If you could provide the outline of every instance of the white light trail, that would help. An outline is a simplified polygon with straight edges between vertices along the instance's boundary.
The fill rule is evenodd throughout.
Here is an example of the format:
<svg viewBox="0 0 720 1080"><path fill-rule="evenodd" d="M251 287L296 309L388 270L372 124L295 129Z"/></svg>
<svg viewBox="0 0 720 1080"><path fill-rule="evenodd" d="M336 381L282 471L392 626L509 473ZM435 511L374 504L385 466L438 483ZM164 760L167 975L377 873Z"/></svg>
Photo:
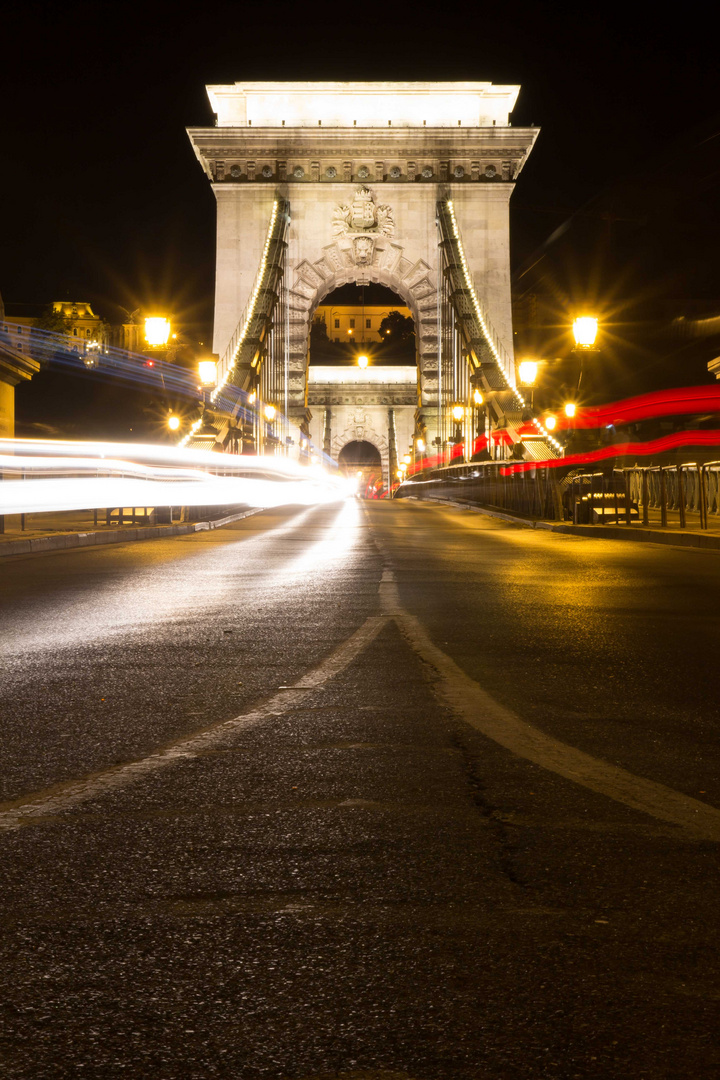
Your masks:
<svg viewBox="0 0 720 1080"><path fill-rule="evenodd" d="M183 451L175 447L131 444L61 443L37 440L0 440L0 514L32 513L113 507L132 507L238 505L263 508L284 505L312 505L343 500L353 493L353 482L316 466L304 466L287 459L216 454L209 451Z"/></svg>

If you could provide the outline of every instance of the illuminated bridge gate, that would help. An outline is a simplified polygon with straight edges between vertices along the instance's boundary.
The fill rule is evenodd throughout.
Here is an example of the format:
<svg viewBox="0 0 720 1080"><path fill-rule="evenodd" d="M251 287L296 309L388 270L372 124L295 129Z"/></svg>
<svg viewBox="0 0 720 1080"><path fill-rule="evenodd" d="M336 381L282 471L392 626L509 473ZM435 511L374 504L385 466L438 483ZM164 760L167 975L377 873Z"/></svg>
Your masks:
<svg viewBox="0 0 720 1080"><path fill-rule="evenodd" d="M308 380L308 332L316 306L335 289L347 283L380 283L392 289L410 309L416 327L418 394L417 424L429 444L446 447L456 433L448 409L459 401L471 405L477 388L491 394L481 419L469 408L463 422L467 448L480 423L505 426L512 440L523 409L515 387L510 289L509 200L516 180L538 132L508 123L520 88L486 83L250 83L207 87L217 121L215 128L189 128L189 136L217 198L217 249L214 350L221 357L220 379L244 391L273 394L276 407L287 410L291 422L309 433ZM282 342L283 356L275 346L273 387L260 387L270 331ZM266 335L257 332L259 308Z"/></svg>

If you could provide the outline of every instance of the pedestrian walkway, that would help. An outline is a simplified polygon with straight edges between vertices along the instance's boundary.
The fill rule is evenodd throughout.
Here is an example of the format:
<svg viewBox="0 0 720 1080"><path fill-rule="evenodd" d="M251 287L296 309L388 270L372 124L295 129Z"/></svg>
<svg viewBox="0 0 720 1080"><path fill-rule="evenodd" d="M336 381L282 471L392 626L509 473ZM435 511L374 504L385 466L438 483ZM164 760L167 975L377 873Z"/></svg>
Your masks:
<svg viewBox="0 0 720 1080"><path fill-rule="evenodd" d="M181 535L226 524L258 511L245 509L227 516L226 509L219 507L217 511L225 516L211 520L176 522L165 524L137 524L145 516L138 513L136 522L107 524L105 512L88 510L15 515L0 517L4 529L0 534L0 557L113 543ZM205 508L197 508L202 515Z"/></svg>
<svg viewBox="0 0 720 1080"><path fill-rule="evenodd" d="M579 524L548 520L531 520L519 514L486 506L475 505L468 502L439 498L420 501L433 501L458 506L527 527L580 536L590 536L607 539L632 540L681 546L720 550L720 515L709 515L709 528L701 530L699 514L686 511L686 525L683 529L680 524L680 514L676 511L667 511L667 525L662 524L660 509L649 509L648 524L644 525L641 519L632 521L629 525L623 522L617 523Z"/></svg>

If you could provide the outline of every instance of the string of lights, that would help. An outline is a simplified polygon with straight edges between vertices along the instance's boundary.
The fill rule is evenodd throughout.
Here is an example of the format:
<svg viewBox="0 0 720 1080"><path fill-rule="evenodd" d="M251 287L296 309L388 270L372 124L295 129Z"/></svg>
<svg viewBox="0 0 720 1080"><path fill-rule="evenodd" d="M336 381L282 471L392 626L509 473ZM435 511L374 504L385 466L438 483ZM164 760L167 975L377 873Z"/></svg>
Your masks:
<svg viewBox="0 0 720 1080"><path fill-rule="evenodd" d="M511 363L508 357L500 352L489 322L483 311L467 262L455 214L452 200L446 200L451 223L453 238L456 243L462 269L465 288L471 299L475 315L485 340L495 361L500 375L508 392L512 393L521 409L525 410L529 407L522 395L509 379L507 373L511 368ZM561 443L555 439L540 421L534 417L532 422L539 432L561 455L564 449Z"/></svg>

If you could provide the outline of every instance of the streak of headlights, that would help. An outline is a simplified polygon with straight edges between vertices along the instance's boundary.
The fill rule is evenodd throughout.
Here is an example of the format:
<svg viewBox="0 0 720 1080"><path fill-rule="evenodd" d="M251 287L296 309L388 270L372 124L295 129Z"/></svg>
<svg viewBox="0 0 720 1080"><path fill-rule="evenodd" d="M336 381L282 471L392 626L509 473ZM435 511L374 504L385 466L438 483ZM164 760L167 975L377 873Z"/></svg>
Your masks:
<svg viewBox="0 0 720 1080"><path fill-rule="evenodd" d="M261 508L285 505L311 505L342 500L355 492L354 484L321 468L305 466L288 459L227 455L198 451L180 451L174 447L128 444L56 443L46 441L0 440L0 513L9 514L124 507L240 505Z"/></svg>

